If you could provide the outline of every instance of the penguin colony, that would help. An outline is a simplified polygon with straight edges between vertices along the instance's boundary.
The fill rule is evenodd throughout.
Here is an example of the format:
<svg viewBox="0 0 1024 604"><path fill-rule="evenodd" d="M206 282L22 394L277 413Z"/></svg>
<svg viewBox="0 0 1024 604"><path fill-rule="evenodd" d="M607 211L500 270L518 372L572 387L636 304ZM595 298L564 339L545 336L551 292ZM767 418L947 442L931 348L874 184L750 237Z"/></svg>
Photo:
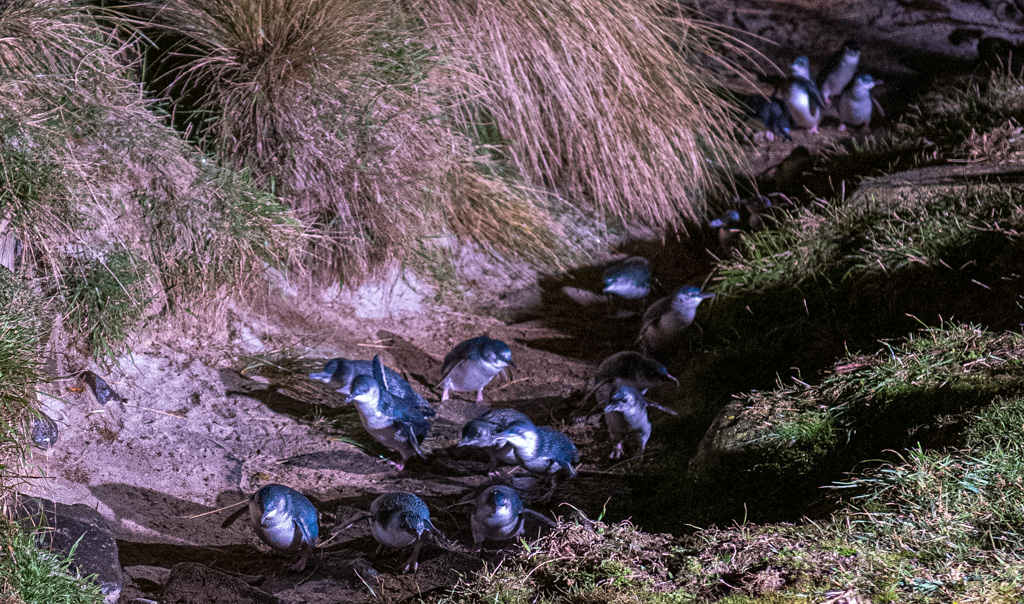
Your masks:
<svg viewBox="0 0 1024 604"><path fill-rule="evenodd" d="M650 407L675 416L675 412L646 399L649 388L679 382L655 357L674 348L681 334L694 322L699 304L715 295L687 284L647 305L635 344L639 351L618 351L601 362L583 402L594 396L603 410L611 445L609 459L642 458L651 435ZM769 141L777 135L789 140L793 125L814 133L830 108L839 116L840 128L869 128L876 102L870 92L879 81L859 72L860 47L851 39L824 65L815 81L807 56L797 57L790 66L790 77L768 97L756 95L745 100L746 112L764 123ZM371 361L336 358L308 377L328 385L356 407L363 427L379 443L398 454L401 460L391 463L402 473L411 459L425 457L421 444L430 432L434 409L403 377L374 357ZM550 501L562 480L576 477L579 454L570 438L553 427L538 426L526 415L514 409L490 408L464 425L458 447L475 448L488 453L487 475L495 478L520 469L549 481L541 502ZM270 484L259 489L244 507L223 523L226 527L247 511L258 537L278 553L300 555L291 571L303 571L320 535L317 509L304 495L284 485ZM417 571L420 549L429 538L446 545L446 536L433 524L427 504L414 493L398 491L380 494L368 509L341 530L368 519L373 537L382 547L412 550L400 572ZM451 392L474 392L477 404L484 402L483 390L508 367L516 368L509 345L483 334L456 344L443 359L440 378L441 402L449 401ZM521 495L511 487L497 483L460 502L473 507L470 517L474 551L482 555L485 540L508 541L523 534L526 517L553 526L553 520L524 506ZM629 256L608 266L602 275L604 295L629 300L642 300L658 289L648 259ZM738 207L709 222L710 227L724 231L757 229L773 204L767 196L737 201Z"/></svg>
<svg viewBox="0 0 1024 604"><path fill-rule="evenodd" d="M584 400L595 397L603 409L611 441L610 459L642 458L651 435L650 407L672 414L676 412L645 399L649 387L679 383L663 364L647 355L666 351L694 320L699 303L714 296L694 286L684 286L653 302L647 308L636 344L644 352L624 351L613 354L600 364ZM411 459L426 457L421 446L430 432L434 409L399 373L384 365L379 356L369 361L333 358L308 378L328 385L355 406L365 431L400 459L389 463L403 473ZM457 447L480 449L488 454L487 475L498 479L519 469L548 482L540 502L550 501L562 480L575 478L580 457L572 439L553 427L536 425L527 415L514 409L489 408L464 425ZM247 507L239 510L224 522L226 528L246 512L258 537L278 553L299 557L289 570L303 571L321 536L317 510L309 499L287 485L269 484L254 492ZM400 571L417 571L420 548L431 538L444 546L449 541L432 522L428 505L413 492L385 492L341 531L362 520L369 520L372 536L382 547L412 551ZM482 335L457 343L443 359L440 378L441 402L449 400L451 392L475 393L477 404L484 401L483 390L508 367L516 368L510 348L505 342ZM478 493L471 493L460 503L473 507L469 517L474 551L483 554L485 541L508 541L523 535L527 518L553 527L551 518L525 507L520 493L505 484L492 484ZM628 257L609 266L602 274L604 295L640 301L658 289L646 258Z"/></svg>
<svg viewBox="0 0 1024 604"><path fill-rule="evenodd" d="M743 100L743 109L747 115L760 121L765 127L765 137L770 141L778 136L791 141L791 128L796 127L815 134L823 119L831 112L838 118L840 132L852 128L869 131L874 114L884 115L877 101L871 95L871 90L882 82L860 71L861 48L855 40L849 40L823 64L815 79L812 75L811 64L807 56L797 56L790 66L790 74L768 97L757 93Z"/></svg>

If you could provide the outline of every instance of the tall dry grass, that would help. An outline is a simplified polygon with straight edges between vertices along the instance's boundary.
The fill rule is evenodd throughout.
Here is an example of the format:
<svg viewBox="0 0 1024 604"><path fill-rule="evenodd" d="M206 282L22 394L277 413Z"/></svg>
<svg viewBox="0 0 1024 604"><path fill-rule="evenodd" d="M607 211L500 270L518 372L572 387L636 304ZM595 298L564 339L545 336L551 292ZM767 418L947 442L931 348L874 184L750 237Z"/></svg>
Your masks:
<svg viewBox="0 0 1024 604"><path fill-rule="evenodd" d="M697 21L666 13L661 3L612 0L507 1L487 5L434 0L407 3L391 0L145 0L144 12L177 42L157 59L157 71L171 75L163 84L179 113L190 112L201 136L230 165L243 166L295 208L317 238L312 264L354 280L370 274L430 238L454 234L505 254L553 263L567 247L549 208L551 197L618 219L671 228L700 215L706 195L722 188L722 175L734 161L729 108L715 93L703 63L715 55L713 34Z"/></svg>
<svg viewBox="0 0 1024 604"><path fill-rule="evenodd" d="M467 128L477 128L481 114L489 117L507 143L507 156L531 183L551 186L611 216L658 227L676 227L701 215L707 195L722 190L722 176L739 156L731 135L734 113L716 91L713 77L705 66L711 62L721 63L722 51L730 42L711 28L670 3L654 0L417 0L411 4L443 55L450 57L448 73L453 93L459 101L457 116Z"/></svg>

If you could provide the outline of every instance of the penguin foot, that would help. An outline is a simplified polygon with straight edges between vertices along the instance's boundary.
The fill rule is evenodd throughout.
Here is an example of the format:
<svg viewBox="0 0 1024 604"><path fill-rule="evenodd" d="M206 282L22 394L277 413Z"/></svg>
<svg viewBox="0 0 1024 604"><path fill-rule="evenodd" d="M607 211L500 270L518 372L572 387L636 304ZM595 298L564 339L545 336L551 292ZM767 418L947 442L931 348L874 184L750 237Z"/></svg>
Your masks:
<svg viewBox="0 0 1024 604"><path fill-rule="evenodd" d="M482 392L482 389L477 391L476 404L481 404L485 402L484 399Z"/></svg>
<svg viewBox="0 0 1024 604"><path fill-rule="evenodd" d="M418 555L423 541L417 541L414 546L413 552L402 568L401 573L404 574L410 572L410 571L414 573L418 571Z"/></svg>
<svg viewBox="0 0 1024 604"><path fill-rule="evenodd" d="M844 132L847 130L846 125L847 124L841 123L838 128L838 129L840 132Z"/></svg>
<svg viewBox="0 0 1024 604"><path fill-rule="evenodd" d="M308 551L304 551L301 556L299 560L288 568L288 571L298 573L303 572L307 564L308 556Z"/></svg>
<svg viewBox="0 0 1024 604"><path fill-rule="evenodd" d="M442 393L441 400L441 402L446 402L450 399L449 393L449 389L445 388Z"/></svg>
<svg viewBox="0 0 1024 604"><path fill-rule="evenodd" d="M818 126L816 125L807 131L810 134L817 134L818 132Z"/></svg>
<svg viewBox="0 0 1024 604"><path fill-rule="evenodd" d="M620 459L624 454L624 449L623 444L620 440L615 446L612 450L609 456L609 459Z"/></svg>

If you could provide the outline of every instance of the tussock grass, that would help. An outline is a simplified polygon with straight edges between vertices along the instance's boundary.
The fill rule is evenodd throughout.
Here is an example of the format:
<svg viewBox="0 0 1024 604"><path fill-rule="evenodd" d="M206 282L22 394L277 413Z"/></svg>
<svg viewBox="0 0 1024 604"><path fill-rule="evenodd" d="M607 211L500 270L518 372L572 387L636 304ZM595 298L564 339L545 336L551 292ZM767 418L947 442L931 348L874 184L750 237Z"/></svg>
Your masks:
<svg viewBox="0 0 1024 604"><path fill-rule="evenodd" d="M176 0L143 5L156 15L154 23L178 43L156 60L157 70L171 79L166 88L180 113L189 113L201 139L230 166L248 168L259 185L273 188L296 212L316 241L301 264L355 282L378 272L392 260L406 260L423 239L453 234L501 252L549 264L558 249L548 213L539 199L496 178L470 140L444 121L446 103L431 75L440 58L417 38L416 25L408 20L397 3L360 0L246 0L242 2Z"/></svg>
<svg viewBox="0 0 1024 604"><path fill-rule="evenodd" d="M70 557L63 557L36 547L34 535L17 524L0 518L0 536L5 546L0 552L0 597L5 604L101 604L104 600L98 586L73 571Z"/></svg>
<svg viewBox="0 0 1024 604"><path fill-rule="evenodd" d="M719 60L718 46L731 43L703 23L653 2L638 5L611 0L524 4L510 2L477 7L445 2L398 3L357 0L153 0L138 5L156 27L159 52L152 52L149 71L202 142L230 166L249 168L259 186L273 187L312 231L317 243L303 265L356 281L379 272L393 260L406 261L423 240L453 235L506 257L512 255L549 267L581 251L566 244L551 206L569 203L604 216L672 229L701 214L705 197L723 187L723 176L737 162L729 106L714 93L709 63Z"/></svg>
<svg viewBox="0 0 1024 604"><path fill-rule="evenodd" d="M696 220L702 213L707 194L721 190L721 172L735 165L739 154L730 133L734 117L725 101L713 92L707 59L720 62L721 48L730 42L703 23L670 4L657 1L627 2L616 0L503 1L472 3L444 0L421 0L413 5L443 55L450 58L446 71L460 103L456 117L468 130L491 128L491 138L507 142L500 151L530 182L559 190L611 217L662 228L681 227L685 219Z"/></svg>

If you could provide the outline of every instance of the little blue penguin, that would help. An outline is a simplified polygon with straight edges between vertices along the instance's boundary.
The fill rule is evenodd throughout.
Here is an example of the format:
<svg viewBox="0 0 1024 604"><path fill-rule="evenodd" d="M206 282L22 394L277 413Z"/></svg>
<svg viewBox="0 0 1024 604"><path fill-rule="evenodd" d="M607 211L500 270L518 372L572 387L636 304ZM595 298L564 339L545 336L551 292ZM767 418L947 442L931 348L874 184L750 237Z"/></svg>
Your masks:
<svg viewBox="0 0 1024 604"><path fill-rule="evenodd" d="M441 371L442 378L438 386L443 388L441 402L448 401L450 391L477 391L476 403L483 403L482 390L493 378L507 367L517 368L511 357L511 350L505 342L490 338L484 335L463 341L456 345L444 358Z"/></svg>
<svg viewBox="0 0 1024 604"><path fill-rule="evenodd" d="M373 358L374 376L358 375L353 381L351 393L347 398L347 402L354 402L364 427L373 438L389 449L399 452L402 460L395 465L399 472L403 470L408 460L414 456L424 457L420 445L430 429L430 423L420 408L411 403L409 399L400 399L390 395L380 356Z"/></svg>
<svg viewBox="0 0 1024 604"><path fill-rule="evenodd" d="M647 296L651 290L650 281L652 274L650 263L646 258L633 256L626 258L611 265L602 272L602 279L604 283L603 293L615 295L629 300L641 299Z"/></svg>
<svg viewBox="0 0 1024 604"><path fill-rule="evenodd" d="M809 60L804 55L796 59L791 67L792 75L787 82L784 100L794 123L812 133L816 132L822 116L824 107L824 102L816 85L809 77Z"/></svg>
<svg viewBox="0 0 1024 604"><path fill-rule="evenodd" d="M774 94L769 97L759 94L748 96L744 102L744 109L749 116L758 119L766 127L765 136L768 141L773 141L776 136L780 136L785 140L792 140L790 133L792 126L792 119L784 102Z"/></svg>
<svg viewBox="0 0 1024 604"><path fill-rule="evenodd" d="M621 458L625 452L624 446L629 448L631 454L643 457L651 432L651 427L647 410L649 406L659 409L676 416L675 411L647 401L644 397L645 393L625 384L617 384L609 397L609 402L604 406L605 418L613 444L613 448L608 458L615 459Z"/></svg>
<svg viewBox="0 0 1024 604"><path fill-rule="evenodd" d="M678 384L678 380L668 372L667 368L657 361L634 351L624 351L611 355L602 361L597 370L594 380L594 385L583 398L584 402L599 391L602 387L613 383L617 380L639 390L643 390L670 382Z"/></svg>
<svg viewBox="0 0 1024 604"><path fill-rule="evenodd" d="M227 519L222 526L229 527L243 512L248 511L253 528L262 541L276 551L287 554L299 552L302 558L289 569L295 572L301 572L305 567L319 536L318 512L308 499L296 490L279 484L270 484L259 489L250 499L247 508L243 508Z"/></svg>
<svg viewBox="0 0 1024 604"><path fill-rule="evenodd" d="M475 507L471 517L471 527L474 540L474 550L482 555L484 540L505 541L520 536L524 530L524 516L529 514L551 526L556 525L553 521L538 512L525 508L519 495L513 488L503 485L496 485L487 488L477 496L474 502Z"/></svg>
<svg viewBox="0 0 1024 604"><path fill-rule="evenodd" d="M335 387L336 392L347 395L351 393L352 384L356 376L360 375L373 376L373 368L372 361L358 360L351 360L343 358L334 358L327 362L322 371L309 374L310 378L330 385ZM408 382L392 369L384 366L383 371L387 381L388 392L393 396L402 399L409 399L422 409L426 417L433 417L435 413L426 400L414 390Z"/></svg>
<svg viewBox="0 0 1024 604"><path fill-rule="evenodd" d="M845 131L848 126L869 129L872 116L873 106L875 101L871 95L871 91L877 83L870 74L863 74L854 79L839 98L838 109L840 124L839 131Z"/></svg>
<svg viewBox="0 0 1024 604"><path fill-rule="evenodd" d="M847 40L840 49L827 60L819 75L820 93L825 104L830 104L833 98L839 95L855 77L858 68L861 52L860 47L856 40Z"/></svg>
<svg viewBox="0 0 1024 604"><path fill-rule="evenodd" d="M693 323L699 304L704 300L714 297L714 293L704 292L697 286L683 286L674 294L660 299L652 304L644 314L643 322L637 343L647 352L664 351L683 331Z"/></svg>
<svg viewBox="0 0 1024 604"><path fill-rule="evenodd" d="M513 409L492 409L486 411L474 419L466 423L462 430L462 437L458 444L459 447L477 447L485 449L489 453L490 461L487 471L490 476L497 473L498 464L517 465L513 447L506 442L499 442L495 435L508 428L515 421L532 422L526 415Z"/></svg>
<svg viewBox="0 0 1024 604"><path fill-rule="evenodd" d="M518 421L513 423L497 435L498 441L510 444L513 448L517 464L529 472L550 477L550 488L541 500L548 501L553 494L561 476L576 477L576 471L572 465L579 462L579 455L575 446L569 438L553 428L536 426L531 422Z"/></svg>
<svg viewBox="0 0 1024 604"><path fill-rule="evenodd" d="M371 532L376 541L383 546L399 549L413 545L413 552L402 568L401 573L418 570L418 556L426 534L433 533L443 536L431 522L429 508L423 500L410 492L390 492L381 495L374 500L370 509Z"/></svg>

